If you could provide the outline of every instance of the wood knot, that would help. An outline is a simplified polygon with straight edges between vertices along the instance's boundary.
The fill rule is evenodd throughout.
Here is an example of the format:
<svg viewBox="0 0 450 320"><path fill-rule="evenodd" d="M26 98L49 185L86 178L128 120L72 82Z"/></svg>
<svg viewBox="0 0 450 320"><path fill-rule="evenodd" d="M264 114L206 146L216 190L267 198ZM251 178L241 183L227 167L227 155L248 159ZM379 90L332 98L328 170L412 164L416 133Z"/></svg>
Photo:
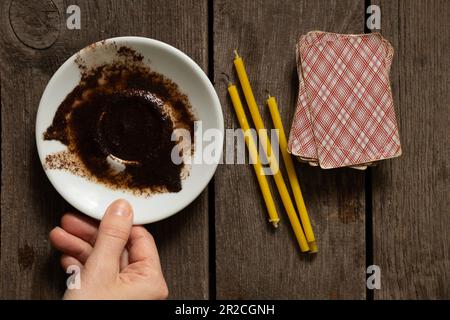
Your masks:
<svg viewBox="0 0 450 320"><path fill-rule="evenodd" d="M9 16L10 24L17 38L25 45L34 49L45 49L50 47L58 38L60 30L60 15L58 9L52 0L40 0L36 1L22 0L13 0L9 10Z"/></svg>
<svg viewBox="0 0 450 320"><path fill-rule="evenodd" d="M24 246L18 249L18 261L21 268L26 269L30 269L33 264L35 260L35 253L33 248L27 244L24 245Z"/></svg>

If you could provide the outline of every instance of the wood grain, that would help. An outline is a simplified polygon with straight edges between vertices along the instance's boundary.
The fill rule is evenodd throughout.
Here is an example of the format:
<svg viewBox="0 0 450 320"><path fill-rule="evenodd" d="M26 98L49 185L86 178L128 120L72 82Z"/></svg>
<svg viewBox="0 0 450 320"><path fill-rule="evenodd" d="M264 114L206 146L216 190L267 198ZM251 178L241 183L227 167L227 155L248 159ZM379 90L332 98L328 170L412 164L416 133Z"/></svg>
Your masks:
<svg viewBox="0 0 450 320"><path fill-rule="evenodd" d="M187 53L206 71L208 63L207 48L207 1L201 1L112 1L54 1L60 18L58 32L54 30L55 20L49 23L41 18L48 14L55 16L54 10L47 11L50 1L33 1L2 1L0 20L1 37L0 54L1 82L2 147L1 238L1 275L0 298L60 298L64 289L65 275L59 268L58 254L51 249L47 240L48 232L58 224L62 212L70 208L51 186L42 169L37 156L34 134L34 121L40 97L49 79L59 66L76 51L93 42L114 36L127 35L143 36L159 39L175 46ZM171 298L208 298L208 207L206 190L196 201L180 214L163 222L151 226L159 248L164 271L169 287ZM66 25L66 7L76 3L81 9L81 30L67 30ZM11 7L14 14L8 14Z"/></svg>
<svg viewBox="0 0 450 320"><path fill-rule="evenodd" d="M449 121L450 105L450 57L448 53L450 49L450 7L448 1L416 1L381 1L382 17L382 33L393 45L396 51L391 73L393 90L399 123L403 154L400 158L385 162L373 170L374 262L381 267L381 290L376 290L375 299L450 299L450 230L450 175Z"/></svg>
<svg viewBox="0 0 450 320"><path fill-rule="evenodd" d="M297 169L305 199L319 244L319 253L315 255L301 255L283 208L279 207L282 226L274 232L268 222L266 210L251 165L222 165L216 174L216 243L217 297L221 299L328 299L365 299L365 228L364 173L350 169L326 171L298 164ZM294 111L298 86L294 49L296 41L300 35L312 30L321 30L348 33L362 33L364 24L364 10L362 1L291 1L281 3L277 1L241 1L230 4L227 0L214 1L214 69L216 88L222 103L226 128L239 128L226 89L227 83L222 72L233 76L233 49L237 48L244 60L255 95L267 127L272 128L269 112L265 104L266 88L277 98L285 128L289 129ZM280 197L276 196L276 202L281 203Z"/></svg>
<svg viewBox="0 0 450 320"><path fill-rule="evenodd" d="M295 66L294 46L300 34L313 30L353 33L363 33L364 0L276 1L178 0L130 1L122 0L90 1L41 0L37 1L9 0L0 3L0 52L1 158L0 298L43 299L61 298L66 276L59 268L59 254L51 249L47 239L48 232L57 225L63 212L72 209L53 189L40 165L35 146L34 123L40 97L50 77L69 56L90 43L113 36L132 35L156 38L178 47L189 55L207 72L209 58L213 60L216 89L222 103L226 128L239 128L227 93L224 72L237 80L232 67L233 49L237 48L244 58L253 88L267 128L273 127L265 102L266 88L277 98L285 128L289 130L295 106L298 84ZM270 225L253 170L250 165L220 165L215 178L215 208L208 208L207 190L182 213L149 227L157 242L171 298L207 299L209 285L220 299L286 298L291 299L366 299L365 277L365 173L353 170L322 170L298 163L296 167L319 246L319 253L315 256L301 254L283 208L278 206L282 224L276 232ZM399 121L403 155L399 158L386 161L372 170L373 262L381 267L381 290L375 290L375 299L450 299L449 209L450 205L448 126L449 120L450 52L450 5L445 1L372 0L382 8L382 34L392 42L396 51L391 73L394 98ZM208 209L215 209L216 251L216 283L208 284ZM66 9L71 3L81 7L81 30L67 30L66 25ZM213 5L213 30L208 29L208 5ZM213 31L213 56L208 56L208 34ZM276 202L282 203L271 183Z"/></svg>

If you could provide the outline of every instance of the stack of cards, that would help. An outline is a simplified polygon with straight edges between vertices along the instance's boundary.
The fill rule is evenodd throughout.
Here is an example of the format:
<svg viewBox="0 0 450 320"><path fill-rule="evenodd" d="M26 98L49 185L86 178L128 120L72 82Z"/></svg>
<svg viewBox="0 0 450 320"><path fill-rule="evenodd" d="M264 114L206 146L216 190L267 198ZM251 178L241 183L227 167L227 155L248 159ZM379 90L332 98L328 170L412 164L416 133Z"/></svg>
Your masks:
<svg viewBox="0 0 450 320"><path fill-rule="evenodd" d="M362 169L376 161L399 156L401 152L401 147L390 85L389 74L393 56L393 47L381 35L376 33L357 35L348 35L314 31L301 36L296 48L297 64L300 85L297 106L290 133L288 151L302 160L325 169L349 166Z"/></svg>

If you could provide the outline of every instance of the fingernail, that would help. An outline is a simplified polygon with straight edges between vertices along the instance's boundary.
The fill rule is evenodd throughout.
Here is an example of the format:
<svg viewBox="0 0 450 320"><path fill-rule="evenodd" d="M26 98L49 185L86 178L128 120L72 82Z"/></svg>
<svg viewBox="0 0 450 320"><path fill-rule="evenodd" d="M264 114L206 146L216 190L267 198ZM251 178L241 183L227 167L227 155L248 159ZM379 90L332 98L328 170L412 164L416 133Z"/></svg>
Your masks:
<svg viewBox="0 0 450 320"><path fill-rule="evenodd" d="M123 217L128 217L132 214L132 210L131 206L126 200L121 199L114 201L110 206L108 212L110 214Z"/></svg>

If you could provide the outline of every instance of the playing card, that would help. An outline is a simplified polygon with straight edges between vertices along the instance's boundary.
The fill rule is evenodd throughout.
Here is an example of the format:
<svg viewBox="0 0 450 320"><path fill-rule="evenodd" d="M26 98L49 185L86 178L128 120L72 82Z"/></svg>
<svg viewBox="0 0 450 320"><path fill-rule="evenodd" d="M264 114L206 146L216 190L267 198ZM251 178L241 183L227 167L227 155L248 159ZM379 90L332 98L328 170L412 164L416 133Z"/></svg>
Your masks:
<svg viewBox="0 0 450 320"><path fill-rule="evenodd" d="M291 153L308 162L318 162L322 168L332 168L363 165L368 163L401 155L401 149L390 84L389 73L393 55L393 48L380 34L346 35L315 31L301 37L297 46L297 65L300 84L297 105L290 134L288 148Z"/></svg>

